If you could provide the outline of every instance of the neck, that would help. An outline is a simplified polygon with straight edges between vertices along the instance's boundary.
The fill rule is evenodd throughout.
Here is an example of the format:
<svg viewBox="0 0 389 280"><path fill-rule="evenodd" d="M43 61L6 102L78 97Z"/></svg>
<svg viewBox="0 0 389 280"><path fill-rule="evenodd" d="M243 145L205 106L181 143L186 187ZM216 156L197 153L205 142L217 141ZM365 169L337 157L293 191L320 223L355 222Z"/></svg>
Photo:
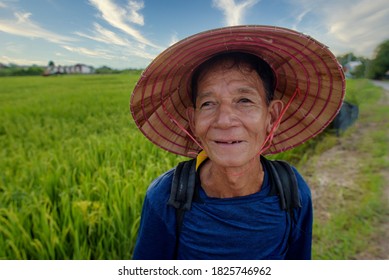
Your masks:
<svg viewBox="0 0 389 280"><path fill-rule="evenodd" d="M208 161L200 170L200 178L204 189L208 196L220 198L229 198L249 195L260 191L264 176L262 167L259 157L256 157L245 166L236 168L234 167L225 167L216 165L212 161Z"/></svg>

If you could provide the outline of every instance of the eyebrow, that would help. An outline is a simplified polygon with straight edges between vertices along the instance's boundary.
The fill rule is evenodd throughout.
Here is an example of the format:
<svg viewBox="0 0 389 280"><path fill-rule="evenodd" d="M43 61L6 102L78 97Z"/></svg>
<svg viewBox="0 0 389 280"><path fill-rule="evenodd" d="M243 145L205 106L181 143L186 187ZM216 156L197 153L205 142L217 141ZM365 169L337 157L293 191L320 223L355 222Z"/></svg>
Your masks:
<svg viewBox="0 0 389 280"><path fill-rule="evenodd" d="M212 94L212 92L211 91L207 91L205 92L201 92L196 94L196 97L197 99L211 96Z"/></svg>
<svg viewBox="0 0 389 280"><path fill-rule="evenodd" d="M233 94L238 94L244 92L242 93L247 93L255 95L261 93L254 87L247 86L243 86L234 90ZM205 92L201 92L197 93L196 97L199 98L211 96L213 94L212 91L203 91Z"/></svg>
<svg viewBox="0 0 389 280"><path fill-rule="evenodd" d="M239 87L238 90L239 93L243 92L246 93L250 93L255 94L260 93L258 89L250 86L242 86L244 87Z"/></svg>

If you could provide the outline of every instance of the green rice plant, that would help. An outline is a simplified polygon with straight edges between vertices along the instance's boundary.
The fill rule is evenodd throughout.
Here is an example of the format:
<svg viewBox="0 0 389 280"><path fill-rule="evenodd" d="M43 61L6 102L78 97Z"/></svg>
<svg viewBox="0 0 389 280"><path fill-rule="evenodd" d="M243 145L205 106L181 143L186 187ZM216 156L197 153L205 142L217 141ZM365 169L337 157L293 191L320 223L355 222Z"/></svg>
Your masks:
<svg viewBox="0 0 389 280"><path fill-rule="evenodd" d="M145 191L150 182L160 174L171 168L178 162L178 158L160 150L147 141L138 131L130 116L128 104L132 87L139 76L124 74L99 76L19 77L1 78L0 101L0 143L2 147L0 165L0 259L130 259L135 241Z"/></svg>
<svg viewBox="0 0 389 280"><path fill-rule="evenodd" d="M158 176L175 166L183 158L168 153L154 146L139 132L130 115L129 108L129 97L140 74L127 73L115 75L83 75L47 77L0 77L0 177L0 259L130 259L134 248L144 196L148 185ZM319 150L323 153L335 140L325 142L325 135L316 138L295 149L280 155L298 165L307 160ZM350 84L357 89L370 91L370 85L363 80L364 86ZM371 96L362 98L367 102L374 102L376 93L371 90ZM384 141L385 135L377 133L377 139ZM367 207L374 209L375 205L366 202ZM330 233L329 227L319 229ZM369 119L377 117L368 114ZM377 159L381 158L377 150ZM319 234L316 238L324 238Z"/></svg>

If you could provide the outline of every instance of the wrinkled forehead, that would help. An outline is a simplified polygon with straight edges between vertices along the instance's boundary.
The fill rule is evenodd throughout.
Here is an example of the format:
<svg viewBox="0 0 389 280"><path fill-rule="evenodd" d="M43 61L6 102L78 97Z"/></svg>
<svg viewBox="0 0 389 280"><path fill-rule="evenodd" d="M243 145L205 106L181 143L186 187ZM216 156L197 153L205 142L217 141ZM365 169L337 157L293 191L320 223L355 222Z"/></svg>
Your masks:
<svg viewBox="0 0 389 280"><path fill-rule="evenodd" d="M237 60L232 57L224 56L226 57L221 57L211 60L204 62L198 69L197 78L197 82L201 81L204 77L217 72L221 72L223 73L234 70L238 71L245 75L254 72L260 78L259 74L254 71L255 67L247 61Z"/></svg>
<svg viewBox="0 0 389 280"><path fill-rule="evenodd" d="M208 68L203 70L203 71L197 79L196 92L197 97L200 97L205 91L207 92L213 89L216 90L216 88L221 87L227 86L231 90L241 92L245 92L250 89L253 91L257 92L265 98L265 91L262 79L257 72L250 68L248 64L238 65L234 65L223 63L217 63Z"/></svg>

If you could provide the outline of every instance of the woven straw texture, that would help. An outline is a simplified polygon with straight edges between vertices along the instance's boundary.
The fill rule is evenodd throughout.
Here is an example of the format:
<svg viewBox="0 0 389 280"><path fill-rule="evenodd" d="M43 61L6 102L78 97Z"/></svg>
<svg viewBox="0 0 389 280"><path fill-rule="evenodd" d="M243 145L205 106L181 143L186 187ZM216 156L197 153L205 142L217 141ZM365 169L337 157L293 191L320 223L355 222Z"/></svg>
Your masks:
<svg viewBox="0 0 389 280"><path fill-rule="evenodd" d="M173 153L193 158L200 151L200 147L188 136L185 130L191 133L186 115L186 108L192 106L191 97L190 80L194 69L203 62L218 53L233 51L240 51L253 54L268 62L275 72L277 80L275 99L281 99L286 105L297 89L298 91L282 119L279 127L266 154L273 154L288 150L304 142L320 133L334 118L341 106L345 91L345 81L342 69L334 56L327 47L310 37L288 29L268 26L236 26L212 30L194 35L183 40L167 49L156 58L142 74L131 96L130 109L135 122L144 135L151 141L162 148Z"/></svg>

